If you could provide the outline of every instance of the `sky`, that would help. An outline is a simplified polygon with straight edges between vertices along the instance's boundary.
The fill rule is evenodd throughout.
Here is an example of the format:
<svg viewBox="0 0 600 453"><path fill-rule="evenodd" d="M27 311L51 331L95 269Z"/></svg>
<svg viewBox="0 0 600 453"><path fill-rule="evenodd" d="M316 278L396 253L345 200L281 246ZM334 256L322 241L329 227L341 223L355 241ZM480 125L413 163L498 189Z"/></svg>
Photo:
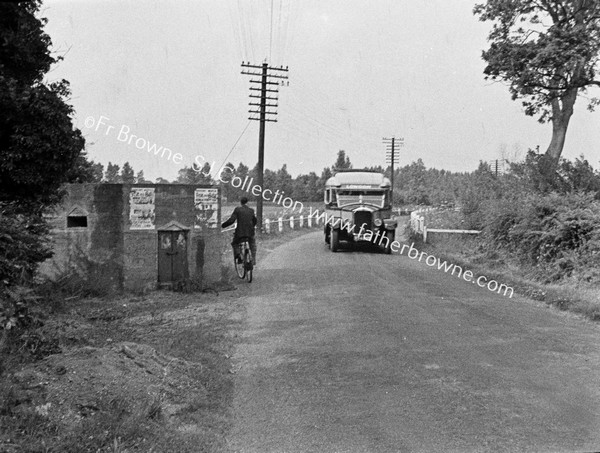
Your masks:
<svg viewBox="0 0 600 453"><path fill-rule="evenodd" d="M85 137L88 156L99 163L130 163L136 172L142 169L147 179L174 179L181 168L206 160L214 169L229 161L254 166L257 162L259 121L249 121L250 76L242 74L242 62L288 67L288 84L279 87L276 121L265 124L265 167L275 170L285 164L292 175L317 172L333 164L340 149L345 151L355 168L385 164L385 136L404 140L398 161L401 166L422 159L426 166L453 171L473 171L481 161L522 158L530 147L545 150L551 138L551 127L525 115L519 102L511 101L507 86L484 80L482 53L491 24L481 22L471 13L475 2L461 0L175 0L45 0L40 14L48 19L46 30L52 39L54 55L64 57L47 75L47 81L66 79L71 83L74 121ZM583 99L577 101L562 156L573 159L583 154L595 168L600 167L600 113L588 113ZM147 150L168 148L172 154Z"/></svg>

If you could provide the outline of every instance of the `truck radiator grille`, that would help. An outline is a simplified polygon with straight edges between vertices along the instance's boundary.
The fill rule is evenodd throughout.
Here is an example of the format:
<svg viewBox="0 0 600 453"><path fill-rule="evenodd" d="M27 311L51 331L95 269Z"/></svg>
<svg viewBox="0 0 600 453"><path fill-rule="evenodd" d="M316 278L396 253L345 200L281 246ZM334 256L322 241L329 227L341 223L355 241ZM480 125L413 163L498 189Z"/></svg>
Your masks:
<svg viewBox="0 0 600 453"><path fill-rule="evenodd" d="M358 232L363 223L366 223L365 229L372 229L372 213L368 211L358 211L354 213L354 223L356 226L356 232Z"/></svg>

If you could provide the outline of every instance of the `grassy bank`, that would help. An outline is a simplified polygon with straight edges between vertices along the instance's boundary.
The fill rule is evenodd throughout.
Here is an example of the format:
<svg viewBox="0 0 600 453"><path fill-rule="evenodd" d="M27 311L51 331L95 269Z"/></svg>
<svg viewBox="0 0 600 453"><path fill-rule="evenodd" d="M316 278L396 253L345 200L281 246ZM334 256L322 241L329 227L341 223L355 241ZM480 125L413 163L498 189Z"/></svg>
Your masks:
<svg viewBox="0 0 600 453"><path fill-rule="evenodd" d="M43 326L24 334L38 339L38 346L54 344L55 348L47 354L38 354L32 344L15 341L19 348L4 358L5 368L0 380L0 451L56 452L139 451L183 452L216 451L223 443L223 434L226 430L232 387L228 356L232 347L231 313L236 309L236 299L230 294L186 294L158 291L144 296L82 299L49 316Z"/></svg>
<svg viewBox="0 0 600 453"><path fill-rule="evenodd" d="M561 309L580 314L594 321L600 321L600 287L574 280L564 279L558 282L548 283L539 281L540 270L524 265L518 259L486 248L486 244L478 238L459 235L432 235L430 243L425 244L414 238L420 249L432 254L441 259L470 270L477 276L483 275L489 280L494 280L512 287L516 293ZM444 223L438 222L442 227L447 227Z"/></svg>

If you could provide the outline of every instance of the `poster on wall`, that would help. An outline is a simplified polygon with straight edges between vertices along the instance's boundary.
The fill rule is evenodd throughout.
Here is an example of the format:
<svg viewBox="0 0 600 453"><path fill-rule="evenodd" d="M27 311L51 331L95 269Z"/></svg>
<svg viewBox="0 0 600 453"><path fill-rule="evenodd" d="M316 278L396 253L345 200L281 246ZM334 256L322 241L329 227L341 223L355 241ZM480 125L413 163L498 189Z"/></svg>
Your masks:
<svg viewBox="0 0 600 453"><path fill-rule="evenodd" d="M150 230L155 228L155 188L131 188L130 193L130 230Z"/></svg>
<svg viewBox="0 0 600 453"><path fill-rule="evenodd" d="M196 218L195 225L196 228L200 228L204 225L209 228L217 228L218 222L219 199L218 188L196 188L194 195L194 201Z"/></svg>

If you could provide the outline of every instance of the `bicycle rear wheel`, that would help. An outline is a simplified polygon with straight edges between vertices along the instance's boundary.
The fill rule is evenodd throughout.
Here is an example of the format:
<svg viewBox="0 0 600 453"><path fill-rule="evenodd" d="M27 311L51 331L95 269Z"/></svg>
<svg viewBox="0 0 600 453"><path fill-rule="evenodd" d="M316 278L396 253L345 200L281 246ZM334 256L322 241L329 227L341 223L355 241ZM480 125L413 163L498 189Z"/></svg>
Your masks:
<svg viewBox="0 0 600 453"><path fill-rule="evenodd" d="M245 261L243 258L239 263L237 256L234 260L234 264L236 271L237 274L240 279L243 279L246 275L246 270Z"/></svg>
<svg viewBox="0 0 600 453"><path fill-rule="evenodd" d="M250 252L247 248L244 254L244 263L245 271L246 275L245 276L248 282L252 282L253 274L253 266L251 257Z"/></svg>

